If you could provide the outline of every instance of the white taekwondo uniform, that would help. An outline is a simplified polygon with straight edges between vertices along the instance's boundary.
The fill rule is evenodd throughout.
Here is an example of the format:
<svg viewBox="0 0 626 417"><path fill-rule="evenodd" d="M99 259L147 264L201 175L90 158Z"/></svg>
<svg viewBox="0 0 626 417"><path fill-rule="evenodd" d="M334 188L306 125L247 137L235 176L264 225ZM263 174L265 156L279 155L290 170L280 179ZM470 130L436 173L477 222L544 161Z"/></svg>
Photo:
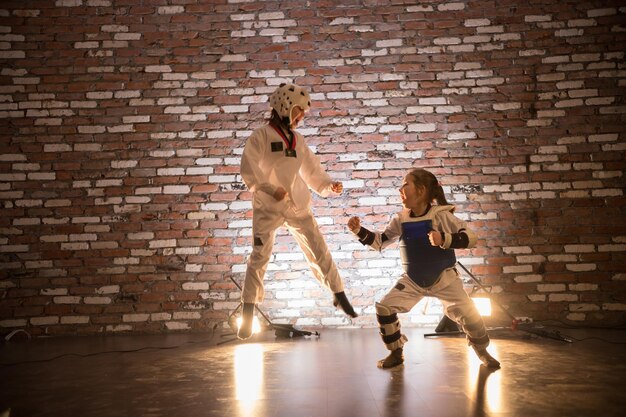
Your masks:
<svg viewBox="0 0 626 417"><path fill-rule="evenodd" d="M263 280L273 247L276 229L282 225L286 226L299 244L316 279L325 287L335 293L343 291L343 283L328 248L311 211L311 196L309 188L324 197L330 194L332 181L328 174L324 171L318 158L307 145L302 135L294 130L294 138L291 144L278 127L268 124L255 130L247 140L241 160L241 175L247 187L253 194L253 249L248 261L242 296L243 303L260 303L264 297ZM283 187L287 193L283 200L278 201L272 196L278 187Z"/></svg>

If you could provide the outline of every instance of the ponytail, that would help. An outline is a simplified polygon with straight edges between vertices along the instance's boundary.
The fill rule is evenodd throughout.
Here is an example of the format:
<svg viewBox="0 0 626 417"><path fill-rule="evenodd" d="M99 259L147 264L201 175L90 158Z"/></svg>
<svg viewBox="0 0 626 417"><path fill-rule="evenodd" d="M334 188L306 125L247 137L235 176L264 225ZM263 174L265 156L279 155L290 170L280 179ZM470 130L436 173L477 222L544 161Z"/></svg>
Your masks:
<svg viewBox="0 0 626 417"><path fill-rule="evenodd" d="M444 193L443 188L440 183L436 183L433 188L432 196L435 201L437 201L438 206L439 205L447 205L449 204L446 199Z"/></svg>

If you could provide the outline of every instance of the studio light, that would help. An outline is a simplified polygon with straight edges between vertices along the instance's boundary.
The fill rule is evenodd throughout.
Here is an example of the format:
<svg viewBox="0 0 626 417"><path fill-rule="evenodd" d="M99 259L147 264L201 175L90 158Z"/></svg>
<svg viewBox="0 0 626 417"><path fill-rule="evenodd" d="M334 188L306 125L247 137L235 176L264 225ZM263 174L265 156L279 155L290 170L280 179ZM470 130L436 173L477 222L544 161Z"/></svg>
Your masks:
<svg viewBox="0 0 626 417"><path fill-rule="evenodd" d="M256 334L261 332L261 328L260 323L257 317L253 315L252 330L252 334ZM239 317L236 319L237 329L240 329L242 324L242 317Z"/></svg>
<svg viewBox="0 0 626 417"><path fill-rule="evenodd" d="M257 305L255 308L255 314L260 314L267 323L268 328L275 331L276 337L283 338L292 338L306 336L315 336L319 337L320 333L316 331L308 331L295 328L292 324L274 324L269 318ZM243 303L241 301L236 308L229 315L226 321L232 332L230 336L237 335L243 320L241 316ZM259 334L262 330L260 322L256 315L254 315L252 325L252 334ZM218 345L238 340L236 336L229 339L219 342ZM240 291L242 291L242 287L231 277L230 278Z"/></svg>
<svg viewBox="0 0 626 417"><path fill-rule="evenodd" d="M489 298L487 297L473 297L471 298L475 305L479 313L482 317L487 317L491 316L491 302Z"/></svg>

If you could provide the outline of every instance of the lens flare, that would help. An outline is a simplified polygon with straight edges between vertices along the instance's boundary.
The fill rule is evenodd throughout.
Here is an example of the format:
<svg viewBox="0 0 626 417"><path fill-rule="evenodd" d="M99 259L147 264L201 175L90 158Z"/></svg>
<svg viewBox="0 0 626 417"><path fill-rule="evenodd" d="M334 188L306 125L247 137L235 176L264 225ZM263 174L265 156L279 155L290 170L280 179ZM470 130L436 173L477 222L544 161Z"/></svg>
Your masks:
<svg viewBox="0 0 626 417"><path fill-rule="evenodd" d="M472 299L480 315L484 317L488 317L491 316L491 303L489 298L476 297L472 297Z"/></svg>
<svg viewBox="0 0 626 417"><path fill-rule="evenodd" d="M255 316L253 317L252 330L252 334L260 333L261 332L261 328L260 323L257 317ZM242 318L238 317L236 320L237 327L238 329L241 327L242 323Z"/></svg>

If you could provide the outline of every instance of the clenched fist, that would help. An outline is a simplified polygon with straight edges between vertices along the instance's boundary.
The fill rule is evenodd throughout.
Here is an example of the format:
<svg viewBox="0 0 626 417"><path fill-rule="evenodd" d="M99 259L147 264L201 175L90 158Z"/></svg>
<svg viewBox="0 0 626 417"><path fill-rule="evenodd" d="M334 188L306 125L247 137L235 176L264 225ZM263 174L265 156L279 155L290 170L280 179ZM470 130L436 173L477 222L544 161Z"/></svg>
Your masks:
<svg viewBox="0 0 626 417"><path fill-rule="evenodd" d="M341 193L343 190L343 186L341 182L335 182L331 183L331 190L336 193Z"/></svg>
<svg viewBox="0 0 626 417"><path fill-rule="evenodd" d="M442 235L440 232L433 230L428 234L429 240L432 246L440 246L443 244L443 240Z"/></svg>
<svg viewBox="0 0 626 417"><path fill-rule="evenodd" d="M360 218L355 216L356 217L351 217L348 222L348 226L351 231L356 234L359 232L361 227L360 222Z"/></svg>
<svg viewBox="0 0 626 417"><path fill-rule="evenodd" d="M286 195L286 190L282 187L278 187L275 191L273 195L274 199L278 201L279 201L283 200Z"/></svg>

